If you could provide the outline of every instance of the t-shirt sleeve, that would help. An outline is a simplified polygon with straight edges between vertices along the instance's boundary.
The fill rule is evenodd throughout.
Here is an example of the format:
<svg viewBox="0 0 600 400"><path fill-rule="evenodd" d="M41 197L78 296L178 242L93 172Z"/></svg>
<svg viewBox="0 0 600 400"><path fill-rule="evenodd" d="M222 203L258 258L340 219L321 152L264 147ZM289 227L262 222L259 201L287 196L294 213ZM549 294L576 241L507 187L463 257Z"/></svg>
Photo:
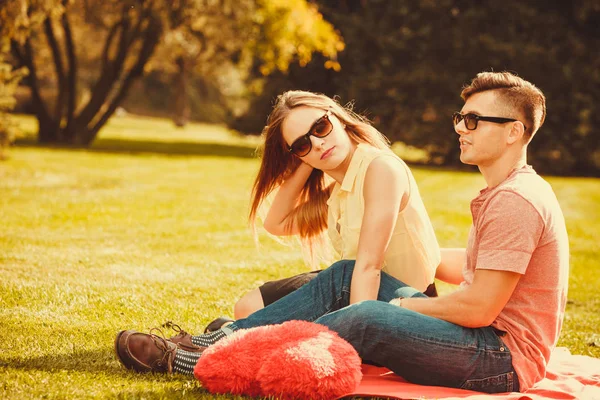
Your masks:
<svg viewBox="0 0 600 400"><path fill-rule="evenodd" d="M544 229L544 222L541 216L534 206L517 193L506 191L499 191L489 202L478 225L479 247L476 269L502 270L524 274L526 270L532 255L540 240Z"/></svg>

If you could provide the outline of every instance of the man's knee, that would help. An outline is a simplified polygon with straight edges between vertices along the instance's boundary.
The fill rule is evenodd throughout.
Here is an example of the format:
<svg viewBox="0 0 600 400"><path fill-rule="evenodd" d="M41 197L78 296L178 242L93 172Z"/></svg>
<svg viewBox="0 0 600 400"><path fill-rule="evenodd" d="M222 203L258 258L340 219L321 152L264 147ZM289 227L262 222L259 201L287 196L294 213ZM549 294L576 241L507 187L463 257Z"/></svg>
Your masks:
<svg viewBox="0 0 600 400"><path fill-rule="evenodd" d="M394 292L395 297L398 298L403 297L401 298L422 297L428 297L425 295L420 291L412 287L408 286L405 286L398 289Z"/></svg>
<svg viewBox="0 0 600 400"><path fill-rule="evenodd" d="M374 300L366 300L350 305L344 309L344 321L351 326L357 329L364 328L376 323L377 319L386 316L382 314L382 308L386 303Z"/></svg>
<svg viewBox="0 0 600 400"><path fill-rule="evenodd" d="M238 301L234 306L234 317L236 320L245 318L257 311L264 308L264 304L263 300L262 295L259 289L255 289L245 294L242 298L241 297Z"/></svg>

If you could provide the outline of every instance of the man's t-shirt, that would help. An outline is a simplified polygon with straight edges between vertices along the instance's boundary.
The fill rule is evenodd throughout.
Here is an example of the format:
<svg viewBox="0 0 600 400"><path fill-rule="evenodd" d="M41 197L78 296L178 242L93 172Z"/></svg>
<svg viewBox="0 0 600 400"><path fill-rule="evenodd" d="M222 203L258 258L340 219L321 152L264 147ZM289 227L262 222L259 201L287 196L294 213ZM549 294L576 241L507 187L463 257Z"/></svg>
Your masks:
<svg viewBox="0 0 600 400"><path fill-rule="evenodd" d="M557 342L563 320L567 294L569 265L569 246L564 217L552 188L529 165L512 172L507 179L494 188L483 190L471 203L473 223L469 237L466 263L463 273L466 286L472 283L475 269L511 271L522 275L509 301L493 323L494 328L507 332L502 338L511 353L514 367L519 378L521 391L526 390L544 377L550 355Z"/></svg>

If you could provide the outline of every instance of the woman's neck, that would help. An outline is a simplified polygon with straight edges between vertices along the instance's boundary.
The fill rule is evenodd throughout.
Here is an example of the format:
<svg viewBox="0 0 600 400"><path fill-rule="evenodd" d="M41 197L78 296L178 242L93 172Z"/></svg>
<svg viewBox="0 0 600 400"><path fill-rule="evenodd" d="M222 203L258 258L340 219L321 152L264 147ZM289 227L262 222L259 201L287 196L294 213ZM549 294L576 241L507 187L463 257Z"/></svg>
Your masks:
<svg viewBox="0 0 600 400"><path fill-rule="evenodd" d="M324 170L323 172L333 178L337 183L342 184L343 181L357 147L357 144L353 144L347 156L342 163L335 168L330 170Z"/></svg>

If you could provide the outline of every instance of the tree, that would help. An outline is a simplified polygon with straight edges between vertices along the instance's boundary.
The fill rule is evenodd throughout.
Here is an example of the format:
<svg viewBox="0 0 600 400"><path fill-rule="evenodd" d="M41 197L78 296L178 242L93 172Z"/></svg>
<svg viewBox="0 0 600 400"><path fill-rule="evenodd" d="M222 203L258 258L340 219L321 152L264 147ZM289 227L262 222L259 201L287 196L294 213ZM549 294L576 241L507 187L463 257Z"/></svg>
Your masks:
<svg viewBox="0 0 600 400"><path fill-rule="evenodd" d="M134 82L150 70L158 68L167 71L175 69L184 77L188 67L211 71L237 57L238 64L257 58L267 71L274 68L282 69L295 59L304 60L316 50L334 59L342 42L332 26L324 21L316 9L304 0L296 0L292 3L281 0L176 0L87 0L75 1L63 0L49 7L50 1L14 0L20 4L25 21L42 14L42 23L29 29L23 40L12 40L12 54L30 72L27 80L39 125L39 140L46 143L53 142L81 145L89 145L126 96ZM305 24L317 24L320 29L315 32L298 29L282 40L264 35L279 22L276 16L293 13L292 7L304 5ZM51 100L42 93L40 86L40 70L37 58L43 57L42 49L47 49L54 71L56 89ZM82 82L79 76L80 62L83 58L96 61L97 73L92 83ZM83 102L81 94L80 84L89 84L89 96Z"/></svg>

